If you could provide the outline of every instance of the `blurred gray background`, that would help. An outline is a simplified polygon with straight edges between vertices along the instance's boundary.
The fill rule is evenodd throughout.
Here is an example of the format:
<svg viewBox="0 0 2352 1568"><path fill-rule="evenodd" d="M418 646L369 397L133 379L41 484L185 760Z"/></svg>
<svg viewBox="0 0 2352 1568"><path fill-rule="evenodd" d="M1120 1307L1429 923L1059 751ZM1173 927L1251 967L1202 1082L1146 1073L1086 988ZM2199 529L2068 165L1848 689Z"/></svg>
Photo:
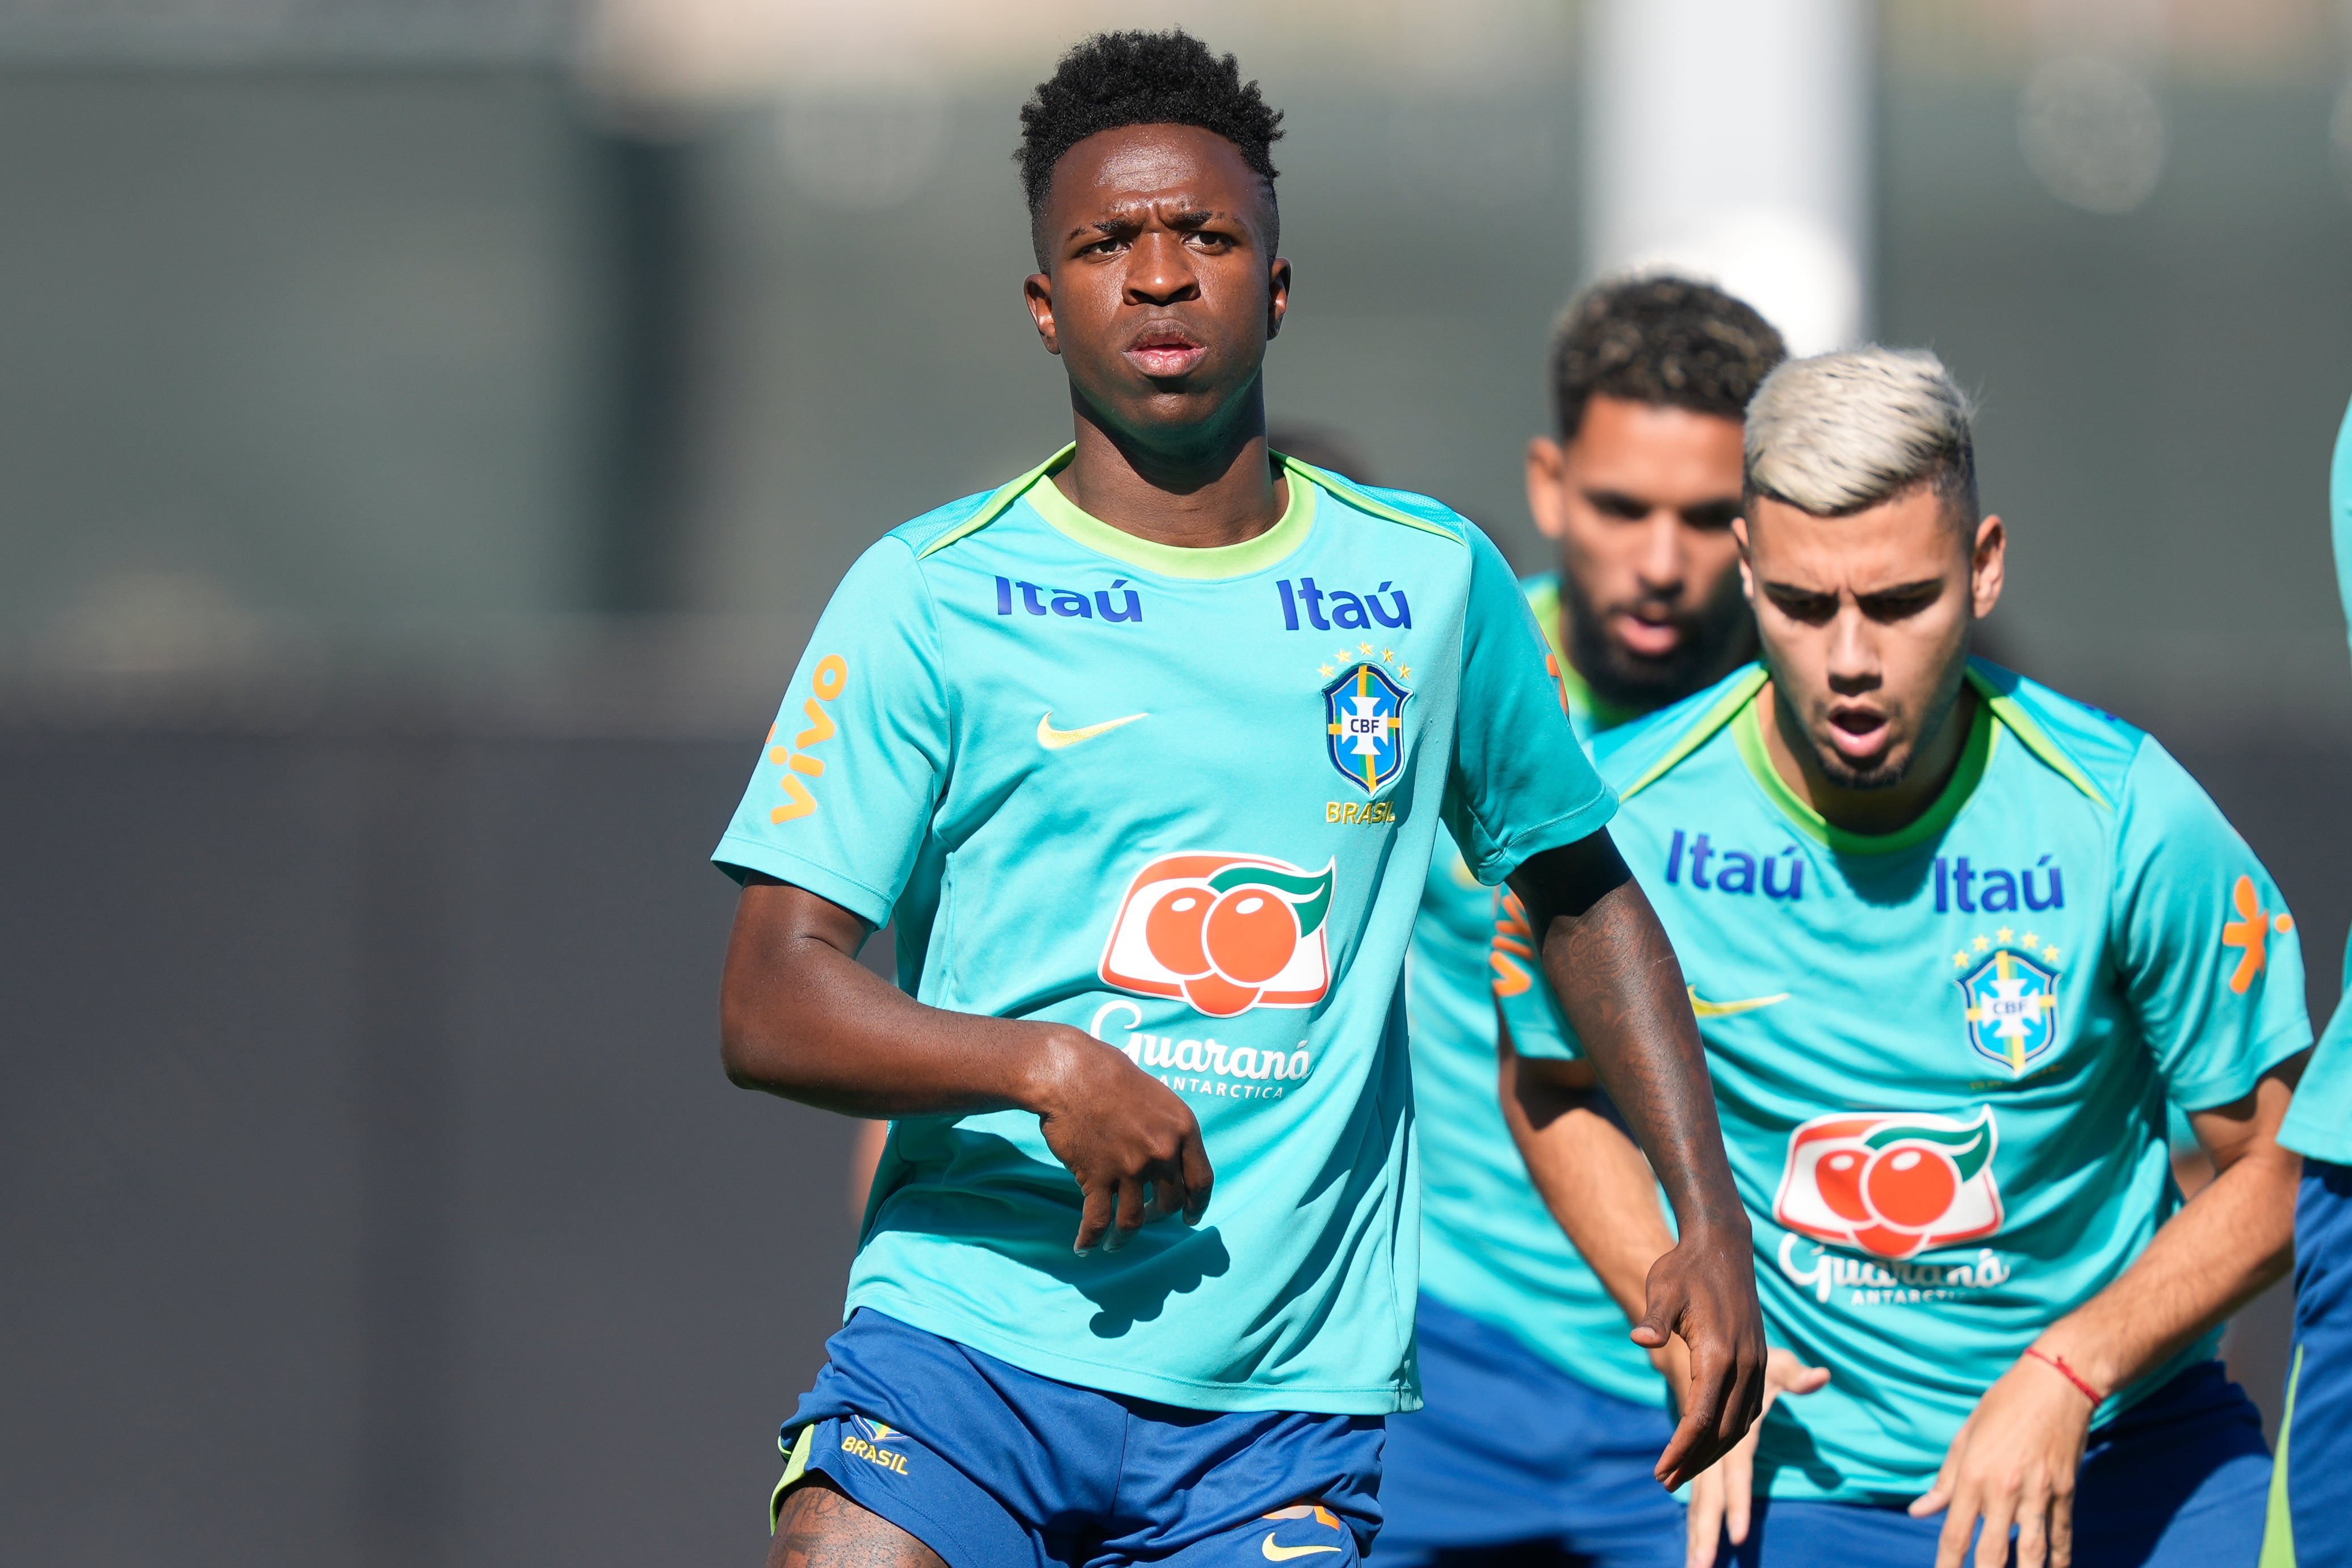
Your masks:
<svg viewBox="0 0 2352 1568"><path fill-rule="evenodd" d="M843 1184L848 1123L730 1089L716 1065L714 993L732 888L705 865L803 636L847 562L897 521L1020 471L1067 437L1066 393L1018 304L1027 236L1009 156L1017 104L1062 45L1101 25L1184 20L1264 79L1290 132L1277 148L1295 309L1268 369L1274 414L1348 435L1388 482L1445 497L1532 568L1519 453L1542 425L1545 329L1596 268L1692 253L1819 335L1934 345L1981 396L1982 485L2015 539L2000 646L2024 670L2155 730L2233 815L2297 909L2315 1013L2332 1008L2352 901L2352 683L2323 521L2326 451L2352 389L2352 14L2339 0L1772 0L1804 51L1676 75L1609 5L1142 6L1050 0L1013 21L910 0L842 15L786 0L171 0L0 4L0 1509L23 1561L444 1564L756 1560L776 1427L822 1355L852 1237ZM1701 165L1787 200L1801 268L1641 226L1609 184L1628 114L1684 129ZM1824 69L1846 109L1818 126L1852 161L1826 196L1762 155ZM2241 1319L2229 1354L2260 1400L2277 1401L2284 1293ZM1675 0L1669 45L1702 53L1706 0Z"/></svg>

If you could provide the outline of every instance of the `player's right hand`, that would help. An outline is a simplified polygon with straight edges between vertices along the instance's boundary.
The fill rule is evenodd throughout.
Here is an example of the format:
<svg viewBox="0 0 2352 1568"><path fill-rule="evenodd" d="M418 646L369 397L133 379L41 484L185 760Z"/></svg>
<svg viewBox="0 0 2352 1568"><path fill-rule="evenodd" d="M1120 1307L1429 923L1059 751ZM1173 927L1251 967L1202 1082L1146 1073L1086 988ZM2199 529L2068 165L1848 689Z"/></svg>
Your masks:
<svg viewBox="0 0 2352 1568"><path fill-rule="evenodd" d="M1074 1249L1080 1254L1121 1248L1148 1220L1181 1213L1187 1225L1197 1224L1209 1205L1214 1179L1197 1118L1180 1095L1133 1063L1124 1053L1078 1030L1055 1026L1042 1047L1031 1108L1036 1111L1046 1144L1072 1173L1085 1197Z"/></svg>
<svg viewBox="0 0 2352 1568"><path fill-rule="evenodd" d="M1751 1521L1754 1461L1764 1415L1781 1394L1803 1394L1815 1392L1830 1380L1829 1369L1804 1365L1790 1351L1776 1347L1768 1352L1763 1403L1756 1424L1722 1459L1693 1479L1688 1501L1686 1568L1713 1568L1725 1534L1735 1547L1746 1542Z"/></svg>
<svg viewBox="0 0 2352 1568"><path fill-rule="evenodd" d="M1673 1247L1654 1260L1645 1281L1646 1313L1630 1330L1633 1342L1653 1350L1664 1348L1677 1334L1689 1350L1689 1375L1675 1392L1682 1415L1653 1473L1669 1489L1677 1489L1733 1448L1759 1416L1767 1356L1762 1318L1755 1289L1750 1232L1743 1214L1728 1226L1701 1219L1686 1225Z"/></svg>

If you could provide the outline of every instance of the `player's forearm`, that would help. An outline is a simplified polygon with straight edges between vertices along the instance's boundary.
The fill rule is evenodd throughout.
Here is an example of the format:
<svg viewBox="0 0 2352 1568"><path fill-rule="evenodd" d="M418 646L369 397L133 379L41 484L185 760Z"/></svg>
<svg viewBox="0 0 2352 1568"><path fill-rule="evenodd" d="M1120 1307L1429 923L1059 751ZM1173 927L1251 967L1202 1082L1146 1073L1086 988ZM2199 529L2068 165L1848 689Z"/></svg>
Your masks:
<svg viewBox="0 0 2352 1568"><path fill-rule="evenodd" d="M731 1082L829 1110L868 1117L972 1113L1008 1109L1044 1110L1057 1058L1087 1041L1065 1026L962 1015L921 1005L857 963L854 953L866 931L854 916L802 889L770 881L746 886L729 949L721 994L721 1058Z"/></svg>
<svg viewBox="0 0 2352 1568"><path fill-rule="evenodd" d="M1652 1265L1675 1244L1656 1194L1655 1177L1631 1138L1599 1108L1597 1087L1580 1087L1572 1081L1579 1064L1525 1058L1514 1049L1507 1027L1499 1044L1499 1086L1503 1113L1536 1186L1553 1216L1631 1321L1640 1320L1646 1309L1646 1279Z"/></svg>
<svg viewBox="0 0 2352 1568"><path fill-rule="evenodd" d="M2235 1162L2158 1230L2147 1250L2109 1287L2047 1331L2035 1343L2047 1353L2062 1358L2102 1394L2112 1394L2147 1373L2280 1279L2293 1265L2294 1202L2301 1158L2267 1140Z"/></svg>
<svg viewBox="0 0 2352 1568"><path fill-rule="evenodd" d="M1685 1234L1708 1227L1747 1236L1749 1224L1736 1194L1726 1155L1704 1053L1673 948L1640 886L1629 876L1579 911L1571 900L1544 900L1549 919L1540 921L1543 967L1566 1015L1624 1122L1663 1184ZM1520 889L1533 917L1539 906Z"/></svg>

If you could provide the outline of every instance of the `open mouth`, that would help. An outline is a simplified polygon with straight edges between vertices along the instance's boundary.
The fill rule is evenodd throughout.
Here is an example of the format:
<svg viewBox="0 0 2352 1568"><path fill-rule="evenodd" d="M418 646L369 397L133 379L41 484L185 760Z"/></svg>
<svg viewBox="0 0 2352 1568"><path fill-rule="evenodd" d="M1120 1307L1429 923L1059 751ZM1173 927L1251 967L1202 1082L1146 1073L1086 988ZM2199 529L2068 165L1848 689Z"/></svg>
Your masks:
<svg viewBox="0 0 2352 1568"><path fill-rule="evenodd" d="M1167 322L1148 326L1124 353L1145 375L1159 378L1180 376L1189 372L1205 355L1206 348L1181 329Z"/></svg>
<svg viewBox="0 0 2352 1568"><path fill-rule="evenodd" d="M1892 738L1888 716L1873 709L1843 706L1832 709L1829 715L1829 738L1842 755L1856 763L1870 760L1883 752Z"/></svg>
<svg viewBox="0 0 2352 1568"><path fill-rule="evenodd" d="M1651 658L1665 658L1677 651L1685 640L1684 629L1679 623L1672 619L1647 619L1637 613L1628 612L1617 616L1615 628L1619 643L1636 657Z"/></svg>

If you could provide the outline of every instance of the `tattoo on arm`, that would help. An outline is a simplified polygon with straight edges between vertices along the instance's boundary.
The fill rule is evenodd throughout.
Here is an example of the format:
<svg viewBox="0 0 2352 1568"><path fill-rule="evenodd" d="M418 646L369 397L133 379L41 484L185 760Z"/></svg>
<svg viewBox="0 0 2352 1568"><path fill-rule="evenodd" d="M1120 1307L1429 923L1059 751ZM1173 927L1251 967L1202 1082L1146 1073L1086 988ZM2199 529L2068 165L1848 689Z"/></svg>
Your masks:
<svg viewBox="0 0 2352 1568"><path fill-rule="evenodd" d="M766 1568L946 1568L942 1559L915 1537L854 1502L820 1474L813 1474L785 1499Z"/></svg>

